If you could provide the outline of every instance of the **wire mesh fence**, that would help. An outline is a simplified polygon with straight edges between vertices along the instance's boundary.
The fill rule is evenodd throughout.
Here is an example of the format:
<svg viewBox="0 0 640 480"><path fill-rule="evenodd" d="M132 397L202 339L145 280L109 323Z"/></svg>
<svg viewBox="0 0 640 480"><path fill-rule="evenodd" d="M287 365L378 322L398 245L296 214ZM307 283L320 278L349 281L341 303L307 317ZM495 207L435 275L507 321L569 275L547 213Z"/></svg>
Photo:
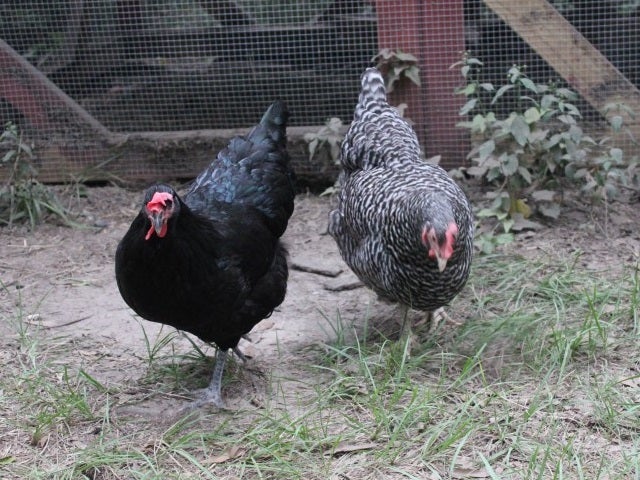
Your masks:
<svg viewBox="0 0 640 480"><path fill-rule="evenodd" d="M458 71L450 68L465 49L484 62L483 81L501 85L511 64L526 65L526 73L537 83L555 82L579 91L581 112L596 124L604 122L606 106L619 101L638 107L638 2L629 0L590 1L586 0L451 0L447 2L370 0L4 0L0 5L0 120L16 122L42 148L36 149L40 169L51 174L107 164L121 176L150 179L162 176L192 176L235 130L252 126L275 97L287 101L292 112L290 138L298 143L292 149L302 175L314 172L332 176L332 166L310 162L303 136L335 116L348 125L358 93L360 73L382 49L412 54L419 70L419 85L406 79L396 85L390 99L397 105L406 103L405 115L413 122L428 156L441 154L447 166L460 165L470 147L463 130L455 127L463 99L454 93L463 81ZM210 135L186 133L201 129L211 130Z"/></svg>
<svg viewBox="0 0 640 480"><path fill-rule="evenodd" d="M247 127L258 118L265 104L275 97L281 97L289 102L294 110L293 123L300 125L319 125L330 115L347 117L355 88L353 79L377 50L374 13L370 4L356 1L344 2L344 7L335 7L325 0L309 0L304 2L214 1L139 1L71 0L50 1L37 0L3 5L3 38L108 128L118 132Z"/></svg>

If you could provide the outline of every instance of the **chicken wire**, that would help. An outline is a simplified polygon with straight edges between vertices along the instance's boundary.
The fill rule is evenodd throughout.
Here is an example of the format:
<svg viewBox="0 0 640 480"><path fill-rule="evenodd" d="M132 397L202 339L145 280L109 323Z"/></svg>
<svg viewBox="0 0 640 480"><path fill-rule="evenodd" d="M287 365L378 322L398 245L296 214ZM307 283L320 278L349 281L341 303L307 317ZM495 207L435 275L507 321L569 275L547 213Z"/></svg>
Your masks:
<svg viewBox="0 0 640 480"><path fill-rule="evenodd" d="M331 13L329 0L281 1L141 0L137 1L85 0L28 0L2 3L2 37L110 130L118 132L248 127L256 121L266 105L274 98L282 97L292 105L294 125L321 125L328 116L348 116L356 86L352 80L376 52L375 20L371 4L351 0Z"/></svg>
<svg viewBox="0 0 640 480"><path fill-rule="evenodd" d="M568 79L550 65L554 58L539 54L536 48L523 40L514 28L497 14L493 7L507 2L496 1L468 0L465 4L465 23L466 49L484 62L481 80L499 86L507 83L506 74L510 66L517 65L537 83L568 87L580 93L578 85L602 82L609 75L595 69L600 64L584 61L584 44L576 42L558 45L556 50L565 50L576 64L571 66L574 78ZM580 35L637 88L640 78L640 43L639 2L635 0L615 0L607 1L585 0L552 0L548 2L576 31L566 32L571 36ZM523 21L531 21L540 38L548 37L555 38L554 23L547 24L544 18L535 18L536 9L527 7L527 1L512 1L517 7L512 10L522 9ZM597 121L602 120L602 116L589 101L582 97L578 102L584 117ZM515 99L511 102L501 102L504 109L514 108ZM533 4L548 4L537 1ZM629 93L638 93L629 89Z"/></svg>
<svg viewBox="0 0 640 480"><path fill-rule="evenodd" d="M465 49L483 61L482 80L499 86L505 83L507 70L512 64L525 65L527 74L537 82L571 86L602 74L588 63L578 67L569 81L551 67L545 53L522 39L514 18L504 18L496 13L501 3L530 16L531 2L524 0L451 0L447 2L360 0L229 0L4 0L0 5L0 38L58 87L89 116L75 114L81 123L89 122L92 134L198 130L244 128L252 126L275 97L287 101L292 112L291 125L315 130L332 116L349 123L358 94L360 73L383 48L415 55L420 73L420 87L402 79L391 94L392 104L406 104L405 115L414 124L428 156L441 153L448 167L462 163L469 146L465 131L455 126L463 99L453 91L463 82L457 70L449 68ZM635 86L638 81L638 2L634 1L553 0L549 2ZM91 144L84 129L69 123L43 97L52 93L46 83L35 91L23 77L28 74L11 72L0 72L0 121L12 121L36 136L38 129L47 142L65 145L47 157L51 149L44 149L42 161L52 170L74 147ZM172 156L154 155L152 177L177 170ZM579 104L584 114L595 122L602 121L602 111L585 99ZM126 157L121 171L150 169L148 162L135 164L135 155ZM80 155L74 160L80 166L101 160L99 155ZM303 147L296 151L299 171L306 169Z"/></svg>

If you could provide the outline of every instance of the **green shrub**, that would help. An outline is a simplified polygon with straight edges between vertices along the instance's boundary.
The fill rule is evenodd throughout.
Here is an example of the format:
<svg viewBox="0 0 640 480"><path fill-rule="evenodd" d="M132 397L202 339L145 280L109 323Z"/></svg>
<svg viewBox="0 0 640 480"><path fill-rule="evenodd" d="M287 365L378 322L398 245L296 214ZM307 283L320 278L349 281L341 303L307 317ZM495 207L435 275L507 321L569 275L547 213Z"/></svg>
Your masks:
<svg viewBox="0 0 640 480"><path fill-rule="evenodd" d="M468 156L472 165L464 169L467 174L482 180L496 189L490 194L491 205L476 212L479 218L495 218L504 233L540 226L529 219L535 212L539 217L558 218L561 212L562 180L570 181L593 199L607 202L618 195L621 188L638 188L638 164L636 159L625 160L623 150L609 145L609 138L596 140L584 132L582 115L574 103L578 97L572 90L552 84L544 85L534 83L524 72L522 67L514 65L507 72L507 82L499 87L479 81L479 71L483 65L480 60L466 55L455 66L459 67L466 84L456 92L467 98L460 110L460 116L471 116L469 120L459 122L458 126L469 130L475 145ZM511 112L502 118L494 111L507 92L515 94L517 105ZM621 115L614 115L609 118L612 129L619 132L624 127Z"/></svg>
<svg viewBox="0 0 640 480"><path fill-rule="evenodd" d="M61 219L67 224L71 223L65 209L51 190L36 179L37 172L32 163L33 155L31 147L24 142L15 125L8 123L0 136L0 148L4 153L0 161L0 169L7 169L6 182L0 186L0 223L11 226L18 222L28 222L31 228L42 221L49 213Z"/></svg>

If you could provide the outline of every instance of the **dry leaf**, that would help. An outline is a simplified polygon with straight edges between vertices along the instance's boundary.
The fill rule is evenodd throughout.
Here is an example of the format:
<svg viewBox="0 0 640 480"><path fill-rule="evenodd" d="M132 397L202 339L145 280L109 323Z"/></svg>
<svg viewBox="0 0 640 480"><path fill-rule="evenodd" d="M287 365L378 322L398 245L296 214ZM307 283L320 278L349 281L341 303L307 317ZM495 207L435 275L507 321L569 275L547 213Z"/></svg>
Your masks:
<svg viewBox="0 0 640 480"><path fill-rule="evenodd" d="M452 478L459 479L482 478L489 478L490 476L486 470L482 469L469 470L465 469L456 469L452 473Z"/></svg>
<svg viewBox="0 0 640 480"><path fill-rule="evenodd" d="M372 449L377 447L377 444L372 442L359 444L354 444L342 442L329 452L324 453L327 455L332 455L334 456L342 454Z"/></svg>
<svg viewBox="0 0 640 480"><path fill-rule="evenodd" d="M478 468L475 461L468 457L460 456L456 458L454 470L452 472L452 478L459 479L482 478L487 478L491 475L483 468Z"/></svg>
<svg viewBox="0 0 640 480"><path fill-rule="evenodd" d="M248 343L244 343L239 347L244 356L248 358L255 358L257 355L258 351L252 344L247 342Z"/></svg>
<svg viewBox="0 0 640 480"><path fill-rule="evenodd" d="M246 452L246 448L236 445L234 445L225 449L221 454L210 459L208 463L213 464L220 464L243 456Z"/></svg>

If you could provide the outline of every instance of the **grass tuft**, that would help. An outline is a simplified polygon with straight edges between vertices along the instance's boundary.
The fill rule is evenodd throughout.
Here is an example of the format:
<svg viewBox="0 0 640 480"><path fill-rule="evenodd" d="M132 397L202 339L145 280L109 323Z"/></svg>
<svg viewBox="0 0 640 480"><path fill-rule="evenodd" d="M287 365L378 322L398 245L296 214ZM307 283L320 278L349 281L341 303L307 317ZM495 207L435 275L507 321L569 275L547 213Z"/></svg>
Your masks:
<svg viewBox="0 0 640 480"><path fill-rule="evenodd" d="M358 318L326 317L327 343L321 348L285 353L297 359L273 369L270 391L261 405L228 411L202 411L175 419L151 407L176 398L167 389L185 390L208 376L211 361L196 343L175 342L177 333L162 331L154 336L146 335L146 355L124 357L128 369L137 363L140 375L112 382L97 375L96 362L115 361L105 355L85 361L73 353L79 340L47 335L25 322L27 309L15 298L13 315L2 319L14 331L1 353L6 372L0 379L0 467L7 478L98 479L190 479L194 478L291 479L423 479L485 478L496 479L640 479L640 398L638 306L639 291L638 266L625 266L618 272L597 273L581 267L580 257L535 259L496 253L476 260L468 287L447 312L466 321L460 328L445 324L432 331L417 331L422 344L410 346L408 341L386 336L375 328L373 314ZM138 407L139 416L123 413L129 407Z"/></svg>

